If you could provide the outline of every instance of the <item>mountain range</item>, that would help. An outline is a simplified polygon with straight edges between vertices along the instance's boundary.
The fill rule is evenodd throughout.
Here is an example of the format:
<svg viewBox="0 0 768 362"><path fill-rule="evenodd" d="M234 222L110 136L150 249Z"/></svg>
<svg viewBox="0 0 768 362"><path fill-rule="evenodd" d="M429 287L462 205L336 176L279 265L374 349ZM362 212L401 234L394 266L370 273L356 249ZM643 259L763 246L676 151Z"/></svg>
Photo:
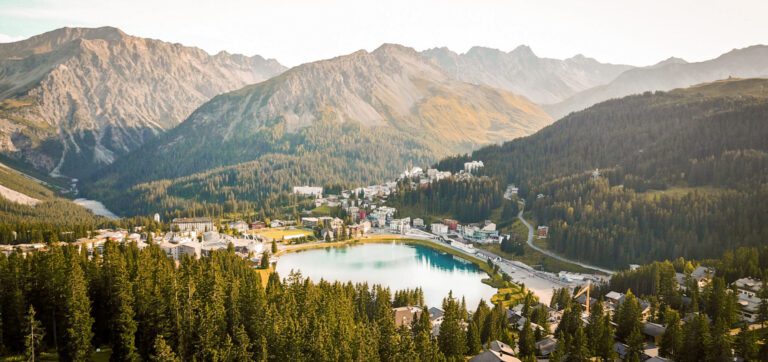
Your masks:
<svg viewBox="0 0 768 362"><path fill-rule="evenodd" d="M483 47L473 47L466 53L458 54L447 48L436 48L423 51L423 55L437 64L449 74L460 80L476 84L482 84L510 91L525 96L538 104L548 104L560 102L577 93L597 86L609 83L622 73L635 67L632 66L600 63L594 59L579 55L563 60L537 57L529 46L520 46L509 52L505 52L495 49Z"/></svg>
<svg viewBox="0 0 768 362"><path fill-rule="evenodd" d="M575 94L561 102L545 106L546 110L556 119L574 111L580 110L605 100L648 91L665 91L723 79L731 77L738 78L768 77L768 46L762 45L756 45L740 49L735 49L714 59L698 62L689 63L679 58L671 58L653 66L627 70L608 83L591 88Z"/></svg>
<svg viewBox="0 0 768 362"><path fill-rule="evenodd" d="M256 201L268 191L286 191L290 185L361 182L376 182L396 175L406 163L425 164L447 155L468 152L478 147L531 134L550 123L552 119L536 105L524 98L503 90L456 81L413 49L398 45L386 44L372 52L360 51L333 59L305 64L291 69L267 81L215 97L198 109L180 125L100 172L94 186L86 190L111 206L122 204L114 201L114 197L125 198L110 191L117 189L139 190L182 199L173 189L188 190L189 185L224 174L235 175L232 179L259 180L255 186L269 188L249 198L244 190L237 193L240 201ZM168 180L172 181L145 185L147 181ZM141 195L133 195L132 199L145 200ZM211 202L222 195L212 195ZM235 182L227 187L239 187Z"/></svg>
<svg viewBox="0 0 768 362"><path fill-rule="evenodd" d="M212 56L199 49L160 41L130 36L115 28L63 28L13 43L0 44L0 152L53 174L81 177L125 154L162 132L176 126L196 108L215 95L267 79L286 69L277 62L257 56L250 57L220 53Z"/></svg>
<svg viewBox="0 0 768 362"><path fill-rule="evenodd" d="M115 190L170 192L164 198L184 205L191 195L173 197L173 190L196 188L204 178L230 174L251 177L261 183L280 183L274 188L261 185L252 202L294 183L340 183L380 181L399 172L407 161L425 165L447 155L461 153L532 134L559 117L600 102L630 94L683 87L730 77L758 77L768 75L768 47L760 45L731 51L715 59L694 64L675 57L647 67L607 64L579 55L563 60L538 57L527 45L508 52L475 46L462 55L441 47L418 52L402 45L386 44L371 52L361 51L331 59L308 63L287 70L275 60L222 53L210 55L200 49L127 35L118 29L106 28L63 28L17 42L0 44L0 157L8 164L22 164L50 174L79 178L92 196L106 196ZM233 197L211 194L210 200Z"/></svg>

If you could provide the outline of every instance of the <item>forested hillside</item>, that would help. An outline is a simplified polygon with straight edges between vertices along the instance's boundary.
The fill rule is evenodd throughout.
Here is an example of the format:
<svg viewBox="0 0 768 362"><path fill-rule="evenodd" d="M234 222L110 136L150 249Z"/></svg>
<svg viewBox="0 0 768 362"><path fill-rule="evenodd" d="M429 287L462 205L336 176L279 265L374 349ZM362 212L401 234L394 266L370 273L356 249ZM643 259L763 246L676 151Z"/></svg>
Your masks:
<svg viewBox="0 0 768 362"><path fill-rule="evenodd" d="M98 224L107 223L107 219L96 216L88 210L64 198L60 197L53 191L37 181L25 176L0 162L0 230L0 244L8 244L32 242L73 241L77 238L86 236L88 230L94 230Z"/></svg>
<svg viewBox="0 0 768 362"><path fill-rule="evenodd" d="M718 256L726 249L744 245L758 245L768 240L768 109L768 79L732 79L675 91L643 94L605 102L568 116L530 137L478 150L471 155L446 159L437 164L440 169L458 169L466 159L482 160L485 164L483 174L499 178L502 182L517 184L538 224L551 226L549 246L556 251L576 258L614 267L624 267L628 264L681 256L703 258ZM600 170L596 178L592 173L595 169Z"/></svg>
<svg viewBox="0 0 768 362"><path fill-rule="evenodd" d="M497 179L485 177L463 181L448 179L438 181L422 187L418 184L412 185L410 180L401 181L398 185L396 194L388 200L394 206L400 209L406 208L416 214L402 216L419 217L441 215L450 216L464 222L473 222L488 219L492 210L501 206L504 189Z"/></svg>

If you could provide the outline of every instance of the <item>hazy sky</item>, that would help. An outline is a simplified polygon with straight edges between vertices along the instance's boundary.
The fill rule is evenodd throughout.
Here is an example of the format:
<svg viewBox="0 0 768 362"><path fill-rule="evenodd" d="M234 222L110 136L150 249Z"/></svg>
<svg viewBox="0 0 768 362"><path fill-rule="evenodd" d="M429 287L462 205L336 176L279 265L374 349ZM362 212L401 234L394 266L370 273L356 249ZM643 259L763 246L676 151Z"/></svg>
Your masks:
<svg viewBox="0 0 768 362"><path fill-rule="evenodd" d="M210 0L202 1L180 0L0 0L0 42L14 41L63 26L116 26L130 34L201 47L212 54L222 50L249 55L258 54L276 59L288 66L349 53L361 49L371 50L386 42L400 43L421 50L442 45L462 53L477 44L507 51L526 43L540 56L564 58L580 53L606 62L648 65L674 55L692 61L709 59L732 49L760 43L768 43L768 0L652 0L638 1L608 0L545 0L513 1L491 0L331 0Z"/></svg>

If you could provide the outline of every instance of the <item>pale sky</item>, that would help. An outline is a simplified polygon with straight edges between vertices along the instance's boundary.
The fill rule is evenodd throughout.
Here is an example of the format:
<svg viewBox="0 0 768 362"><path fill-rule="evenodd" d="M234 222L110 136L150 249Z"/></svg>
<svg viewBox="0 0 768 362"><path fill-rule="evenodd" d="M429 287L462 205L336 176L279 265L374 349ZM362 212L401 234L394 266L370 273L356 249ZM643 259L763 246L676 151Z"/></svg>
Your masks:
<svg viewBox="0 0 768 362"><path fill-rule="evenodd" d="M64 26L115 26L129 34L199 47L211 53L222 51L274 58L288 66L350 53L360 49L372 50L386 42L403 44L421 50L442 45L461 53L476 45L509 51L522 44L529 45L537 55L563 59L580 53L605 62L646 65L674 56L693 61L710 59L730 50L756 44L768 44L768 1L764 0L581 0L543 0L513 1L491 0L205 0L0 0L0 42L14 41Z"/></svg>

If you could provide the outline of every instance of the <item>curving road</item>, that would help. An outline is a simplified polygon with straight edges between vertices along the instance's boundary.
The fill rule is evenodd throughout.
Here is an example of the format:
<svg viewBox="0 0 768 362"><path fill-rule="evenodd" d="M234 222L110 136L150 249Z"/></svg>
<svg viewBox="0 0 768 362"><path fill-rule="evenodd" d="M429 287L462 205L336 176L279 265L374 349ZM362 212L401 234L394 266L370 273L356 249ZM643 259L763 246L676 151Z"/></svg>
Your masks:
<svg viewBox="0 0 768 362"><path fill-rule="evenodd" d="M523 218L524 207L522 207L518 215L518 219L527 226L528 230L528 234L527 243L533 249L546 255L561 261L577 265L589 269L605 273L611 275L615 273L615 271L591 265L587 264L564 257L546 249L541 248L533 243L534 231L533 227L528 221Z"/></svg>

